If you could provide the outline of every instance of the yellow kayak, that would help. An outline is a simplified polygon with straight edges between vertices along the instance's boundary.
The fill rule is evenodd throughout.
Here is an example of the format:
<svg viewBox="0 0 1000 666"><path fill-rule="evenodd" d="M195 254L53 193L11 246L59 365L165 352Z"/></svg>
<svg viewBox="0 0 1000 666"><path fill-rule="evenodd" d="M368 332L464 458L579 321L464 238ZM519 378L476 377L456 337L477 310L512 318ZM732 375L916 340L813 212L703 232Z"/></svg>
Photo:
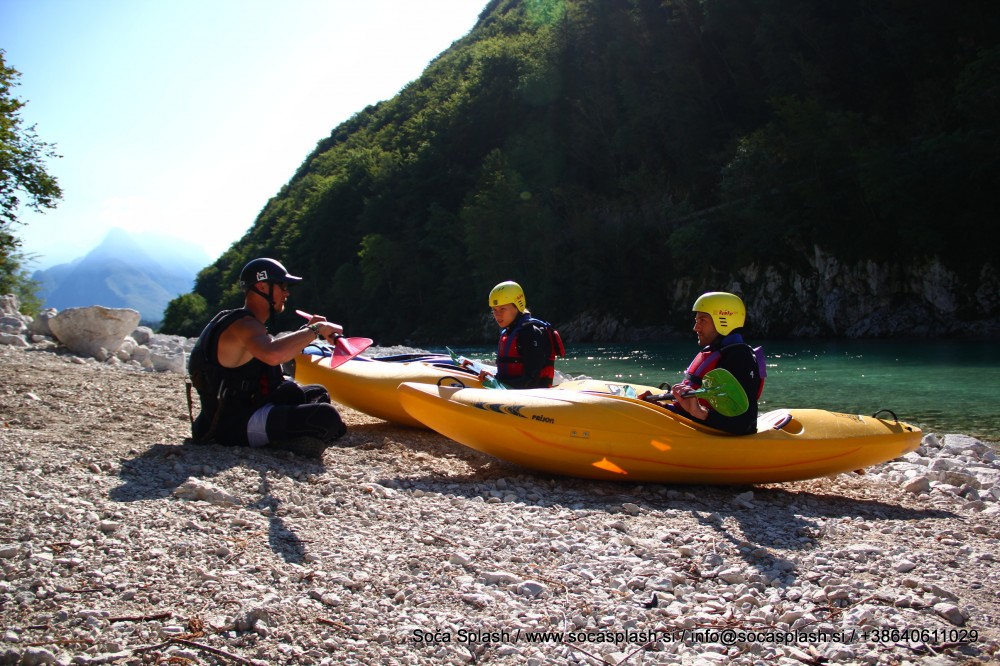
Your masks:
<svg viewBox="0 0 1000 666"><path fill-rule="evenodd" d="M300 354L296 357L294 379L301 384L319 384L326 387L334 401L375 417L403 425L422 428L426 426L406 412L399 403L397 388L403 381L433 385L464 386L480 388L482 384L475 375L453 363L447 356L429 354L423 355L413 354L380 359L358 356L334 369L330 369L330 356Z"/></svg>
<svg viewBox="0 0 1000 666"><path fill-rule="evenodd" d="M733 436L692 423L659 406L627 396L621 385L590 380L590 387L575 381L549 390L499 391L406 382L399 385L399 403L413 418L461 444L512 463L550 473L587 478L641 482L744 484L794 481L853 471L893 459L917 448L923 435L917 427L898 421L812 409L781 409L760 415L756 435Z"/></svg>
<svg viewBox="0 0 1000 666"><path fill-rule="evenodd" d="M372 416L402 425L423 428L429 427L405 411L399 401L398 385L405 382L461 387L484 388L474 371L459 366L450 357L439 354L409 354L376 358L358 356L335 368L330 368L330 356L303 353L296 356L294 378L299 384L320 384L326 387L334 401ZM566 390L604 392L620 392L629 390L627 384L594 380L572 380L559 385ZM640 391L648 389L655 392L659 389L641 386L636 388ZM489 371L496 371L491 366L483 366Z"/></svg>

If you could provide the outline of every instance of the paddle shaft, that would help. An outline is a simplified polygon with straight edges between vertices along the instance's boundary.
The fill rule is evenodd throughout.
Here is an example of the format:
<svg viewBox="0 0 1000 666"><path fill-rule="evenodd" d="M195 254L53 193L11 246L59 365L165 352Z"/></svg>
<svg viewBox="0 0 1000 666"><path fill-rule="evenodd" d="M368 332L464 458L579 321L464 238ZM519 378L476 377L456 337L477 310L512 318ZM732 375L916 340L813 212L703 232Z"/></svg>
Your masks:
<svg viewBox="0 0 1000 666"><path fill-rule="evenodd" d="M642 398L643 400L655 402L666 401L674 401L675 399L671 392L661 393L662 394L649 395ZM686 394L681 397L697 397L690 394Z"/></svg>
<svg viewBox="0 0 1000 666"><path fill-rule="evenodd" d="M703 384L702 388L686 391L680 395L685 398L694 397L703 399L717 411L724 416L737 416L746 412L749 406L746 392L733 375L728 370L717 368L706 373L702 380ZM672 392L648 397L644 398L649 401L674 400Z"/></svg>
<svg viewBox="0 0 1000 666"><path fill-rule="evenodd" d="M331 369L338 367L349 360L360 354L373 344L373 340L369 338L349 338L340 333L333 336L334 348L334 352L330 359L330 365ZM296 310L297 314L310 321L314 316L301 310Z"/></svg>
<svg viewBox="0 0 1000 666"><path fill-rule="evenodd" d="M298 309L294 311L300 316L308 320L310 320L315 316L302 310ZM336 341L345 336L341 333L339 334L334 334L333 338Z"/></svg>

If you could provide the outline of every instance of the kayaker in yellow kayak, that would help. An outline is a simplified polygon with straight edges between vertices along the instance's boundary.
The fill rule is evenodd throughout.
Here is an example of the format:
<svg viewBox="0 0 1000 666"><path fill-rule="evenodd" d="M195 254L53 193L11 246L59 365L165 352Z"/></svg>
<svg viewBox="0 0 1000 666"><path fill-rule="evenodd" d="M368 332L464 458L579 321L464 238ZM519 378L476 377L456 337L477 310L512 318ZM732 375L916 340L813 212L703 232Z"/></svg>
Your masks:
<svg viewBox="0 0 1000 666"><path fill-rule="evenodd" d="M497 324L501 329L496 363L498 372L494 378L507 388L517 389L550 388L554 378L554 363L556 356L565 356L565 349L558 333L548 322L535 318L527 308L524 291L517 282L505 281L496 285L490 292L488 303ZM480 380L484 380L486 373L481 373Z"/></svg>
<svg viewBox="0 0 1000 666"><path fill-rule="evenodd" d="M702 295L695 301L692 310L695 314L693 330L702 349L687 368L684 380L670 387L674 399L666 408L688 418L702 422L707 426L738 435L756 433L759 399L766 374L763 353L759 348L753 348L743 340L742 331L746 317L746 308L741 298L731 293L723 292L710 292ZM719 367L730 372L743 388L749 401L749 408L741 414L734 416L723 416L705 400L688 394L702 385L702 378L710 371Z"/></svg>

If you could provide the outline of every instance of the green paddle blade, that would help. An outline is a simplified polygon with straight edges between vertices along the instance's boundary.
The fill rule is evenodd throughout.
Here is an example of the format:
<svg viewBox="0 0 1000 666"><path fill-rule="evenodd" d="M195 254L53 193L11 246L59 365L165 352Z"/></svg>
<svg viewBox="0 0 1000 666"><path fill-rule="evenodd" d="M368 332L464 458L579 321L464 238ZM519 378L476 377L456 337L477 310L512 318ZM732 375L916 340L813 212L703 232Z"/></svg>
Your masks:
<svg viewBox="0 0 1000 666"><path fill-rule="evenodd" d="M702 380L702 387L684 395L687 396L695 396L705 400L717 411L721 414L729 417L741 415L749 409L749 400L741 384L730 372L722 368L717 368L706 373Z"/></svg>
<svg viewBox="0 0 1000 666"><path fill-rule="evenodd" d="M497 381L493 375L487 374L482 381L483 387L490 389L506 390L507 386Z"/></svg>

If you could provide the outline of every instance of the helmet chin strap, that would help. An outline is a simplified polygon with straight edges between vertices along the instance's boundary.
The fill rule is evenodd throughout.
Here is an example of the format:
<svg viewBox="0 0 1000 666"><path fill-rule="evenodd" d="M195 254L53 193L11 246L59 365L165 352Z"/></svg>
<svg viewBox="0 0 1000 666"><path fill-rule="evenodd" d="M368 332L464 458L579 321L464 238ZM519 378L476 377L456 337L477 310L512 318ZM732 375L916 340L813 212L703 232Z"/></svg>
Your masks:
<svg viewBox="0 0 1000 666"><path fill-rule="evenodd" d="M264 298L269 303L269 312L267 320L265 320L265 324L272 318L274 317L276 311L273 297L274 287L274 283L270 282L267 282L268 286L268 293L266 294L254 285L250 287L250 290Z"/></svg>

